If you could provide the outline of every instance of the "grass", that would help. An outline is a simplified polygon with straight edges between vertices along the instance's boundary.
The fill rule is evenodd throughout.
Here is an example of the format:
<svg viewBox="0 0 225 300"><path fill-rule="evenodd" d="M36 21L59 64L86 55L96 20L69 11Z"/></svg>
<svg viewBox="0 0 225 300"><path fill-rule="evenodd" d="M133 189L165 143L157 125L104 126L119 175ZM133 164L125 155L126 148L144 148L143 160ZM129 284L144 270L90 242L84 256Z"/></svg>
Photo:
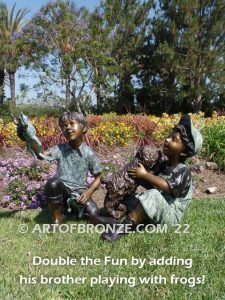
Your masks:
<svg viewBox="0 0 225 300"><path fill-rule="evenodd" d="M170 228L167 233L146 233L132 234L112 244L101 240L98 233L87 233L83 234L73 233L51 233L47 234L31 233L35 225L49 222L49 215L44 211L26 211L14 213L7 211L0 211L0 259L1 263L0 282L0 299L21 299L44 300L79 299L161 299L172 300L199 299L220 300L225 299L224 277L225 279L224 259L225 198L193 200L183 220L183 224L190 224L189 233L176 234L174 228ZM179 258L192 259L193 263L191 269L184 266L157 266L145 264L143 268L139 268L130 264L132 256L138 258L168 258L172 256ZM33 266L32 261L32 256L40 256L44 258L70 257L76 259L80 262L74 266ZM106 284L97 284L90 288L90 278L100 276L107 277L135 277L135 286L131 287L127 284L116 284L109 288ZM85 284L38 284L41 274L47 277L57 277L68 274L73 277L87 277ZM80 259L86 256L103 261L106 255L115 258L126 258L129 264L120 266L112 265L95 265L81 266ZM187 284L170 284L170 278L172 274L181 277L201 277L205 274L205 282L191 287ZM138 277L150 277L156 275L166 277L167 284L140 284ZM19 284L19 275L29 278L37 277L37 283L29 284ZM18 226L23 223L28 225L28 233L22 234L18 232ZM75 223L70 221L66 223Z"/></svg>

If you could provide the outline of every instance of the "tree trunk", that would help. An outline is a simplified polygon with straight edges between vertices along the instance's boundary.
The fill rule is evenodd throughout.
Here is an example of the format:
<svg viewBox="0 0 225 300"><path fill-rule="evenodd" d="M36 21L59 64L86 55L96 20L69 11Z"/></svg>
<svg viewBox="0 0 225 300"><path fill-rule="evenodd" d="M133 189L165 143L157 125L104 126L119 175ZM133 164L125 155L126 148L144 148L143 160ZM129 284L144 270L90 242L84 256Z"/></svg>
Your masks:
<svg viewBox="0 0 225 300"><path fill-rule="evenodd" d="M101 109L102 99L100 91L101 87L99 84L96 91L97 106L96 109L97 107L97 114L100 114Z"/></svg>
<svg viewBox="0 0 225 300"><path fill-rule="evenodd" d="M82 113L80 100L78 99L76 99L76 105L77 111L78 113Z"/></svg>
<svg viewBox="0 0 225 300"><path fill-rule="evenodd" d="M69 110L71 104L70 91L70 85L71 81L69 76L66 80L66 105Z"/></svg>
<svg viewBox="0 0 225 300"><path fill-rule="evenodd" d="M193 113L199 113L201 111L202 105L202 94L199 94L196 99L194 99L192 103L192 107Z"/></svg>
<svg viewBox="0 0 225 300"><path fill-rule="evenodd" d="M4 101L4 84L5 74L4 69L0 69L0 105L3 105Z"/></svg>
<svg viewBox="0 0 225 300"><path fill-rule="evenodd" d="M11 101L11 102L13 106L16 106L15 88L15 72L13 71L8 71L10 84Z"/></svg>
<svg viewBox="0 0 225 300"><path fill-rule="evenodd" d="M103 73L101 67L97 66L99 67L96 67L96 75L97 79L96 86L96 98L97 102L96 105L97 103L96 109L97 107L97 114L100 114L102 104L103 100L102 94L101 90L102 92L102 87L104 83L103 84L104 78Z"/></svg>
<svg viewBox="0 0 225 300"><path fill-rule="evenodd" d="M124 78L120 81L119 94L119 103L118 110L119 114L123 114L130 113L134 112L134 96L130 88L130 76L127 77L129 78Z"/></svg>

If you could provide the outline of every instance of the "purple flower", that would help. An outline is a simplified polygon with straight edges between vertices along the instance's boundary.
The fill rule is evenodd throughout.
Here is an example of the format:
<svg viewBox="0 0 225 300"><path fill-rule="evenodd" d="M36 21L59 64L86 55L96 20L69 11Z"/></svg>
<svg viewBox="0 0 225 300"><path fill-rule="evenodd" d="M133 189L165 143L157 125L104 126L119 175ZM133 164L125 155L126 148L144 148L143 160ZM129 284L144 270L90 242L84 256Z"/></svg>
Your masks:
<svg viewBox="0 0 225 300"><path fill-rule="evenodd" d="M40 188L40 183L38 182L37 181L34 185L35 188L38 189Z"/></svg>
<svg viewBox="0 0 225 300"><path fill-rule="evenodd" d="M41 197L45 195L44 190L41 190L39 193L39 194Z"/></svg>
<svg viewBox="0 0 225 300"><path fill-rule="evenodd" d="M11 196L7 195L5 196L3 196L3 201L6 202L11 200Z"/></svg>
<svg viewBox="0 0 225 300"><path fill-rule="evenodd" d="M90 185L91 185L94 179L95 178L92 178L88 177L87 180L87 184Z"/></svg>
<svg viewBox="0 0 225 300"><path fill-rule="evenodd" d="M21 197L22 201L26 201L27 199L27 195L22 195Z"/></svg>
<svg viewBox="0 0 225 300"><path fill-rule="evenodd" d="M17 205L14 203L10 203L8 206L8 208L12 209L16 208Z"/></svg>
<svg viewBox="0 0 225 300"><path fill-rule="evenodd" d="M8 160L1 160L0 164L1 162L1 166L7 166L8 162Z"/></svg>
<svg viewBox="0 0 225 300"><path fill-rule="evenodd" d="M5 173L7 169L6 167L0 167L0 171L1 173Z"/></svg>
<svg viewBox="0 0 225 300"><path fill-rule="evenodd" d="M47 180L49 177L49 175L44 173L44 174L41 175L41 176L43 180Z"/></svg>
<svg viewBox="0 0 225 300"><path fill-rule="evenodd" d="M22 34L20 33L22 32L13 32L13 34L11 36L11 41L15 41L19 38L20 38Z"/></svg>
<svg viewBox="0 0 225 300"><path fill-rule="evenodd" d="M31 186L27 186L26 190L29 191L33 190L33 187Z"/></svg>
<svg viewBox="0 0 225 300"><path fill-rule="evenodd" d="M20 166L20 163L17 161L16 160L13 164L14 167L16 167Z"/></svg>
<svg viewBox="0 0 225 300"><path fill-rule="evenodd" d="M31 200L32 198L32 202L38 201L37 200L37 195L33 195L35 196L32 196Z"/></svg>
<svg viewBox="0 0 225 300"><path fill-rule="evenodd" d="M25 203L23 202L21 202L20 206L22 209L26 209L27 207Z"/></svg>
<svg viewBox="0 0 225 300"><path fill-rule="evenodd" d="M34 201L36 202L31 202L28 207L30 209L35 209L39 207L40 206L40 202L38 201Z"/></svg>

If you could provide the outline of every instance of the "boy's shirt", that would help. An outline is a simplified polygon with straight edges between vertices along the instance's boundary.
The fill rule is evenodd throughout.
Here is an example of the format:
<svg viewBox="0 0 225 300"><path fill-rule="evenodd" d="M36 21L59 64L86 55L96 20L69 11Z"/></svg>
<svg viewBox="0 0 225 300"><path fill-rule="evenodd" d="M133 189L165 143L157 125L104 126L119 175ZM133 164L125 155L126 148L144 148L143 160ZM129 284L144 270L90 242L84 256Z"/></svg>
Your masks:
<svg viewBox="0 0 225 300"><path fill-rule="evenodd" d="M88 173L89 171L92 175L96 175L102 172L102 169L100 161L96 153L89 147L88 147L86 143L82 143L78 149L74 149L67 143L63 144L59 144L47 150L51 152L51 156L57 160L57 172L55 176L61 179L68 188L72 191L79 189L87 189L87 181Z"/></svg>
<svg viewBox="0 0 225 300"><path fill-rule="evenodd" d="M168 161L164 161L161 165L159 171L157 175L165 179L167 182L169 186L171 191L172 197L176 198L179 197L185 197L189 190L191 185L191 174L190 170L185 164L181 163L180 163L175 167L173 167L169 166L169 162Z"/></svg>
<svg viewBox="0 0 225 300"><path fill-rule="evenodd" d="M193 189L192 188L192 179L190 170L185 164L179 163L174 169L169 166L166 160L162 165L159 175L166 180L171 190L171 195L165 192L161 192L162 195L173 209L179 223L183 217L184 213L192 198Z"/></svg>

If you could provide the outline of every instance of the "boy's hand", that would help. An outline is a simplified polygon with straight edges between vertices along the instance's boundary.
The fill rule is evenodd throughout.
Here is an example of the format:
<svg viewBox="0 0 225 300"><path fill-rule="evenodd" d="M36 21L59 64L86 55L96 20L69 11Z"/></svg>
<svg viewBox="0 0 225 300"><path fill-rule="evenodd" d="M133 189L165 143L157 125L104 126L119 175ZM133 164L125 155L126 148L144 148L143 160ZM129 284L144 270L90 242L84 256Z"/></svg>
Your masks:
<svg viewBox="0 0 225 300"><path fill-rule="evenodd" d="M87 190L82 193L80 198L77 202L80 204L85 204L86 201L90 198L91 198L92 192L88 190Z"/></svg>
<svg viewBox="0 0 225 300"><path fill-rule="evenodd" d="M131 178L136 179L144 179L148 173L142 164L139 163L139 166L135 168L132 168L128 170L128 174Z"/></svg>
<svg viewBox="0 0 225 300"><path fill-rule="evenodd" d="M96 176L95 174L95 179L92 183L89 188L82 193L80 198L77 202L80 204L85 204L88 199L91 198L91 197L95 190L99 188L101 184L100 179L100 175L102 174L97 174Z"/></svg>

